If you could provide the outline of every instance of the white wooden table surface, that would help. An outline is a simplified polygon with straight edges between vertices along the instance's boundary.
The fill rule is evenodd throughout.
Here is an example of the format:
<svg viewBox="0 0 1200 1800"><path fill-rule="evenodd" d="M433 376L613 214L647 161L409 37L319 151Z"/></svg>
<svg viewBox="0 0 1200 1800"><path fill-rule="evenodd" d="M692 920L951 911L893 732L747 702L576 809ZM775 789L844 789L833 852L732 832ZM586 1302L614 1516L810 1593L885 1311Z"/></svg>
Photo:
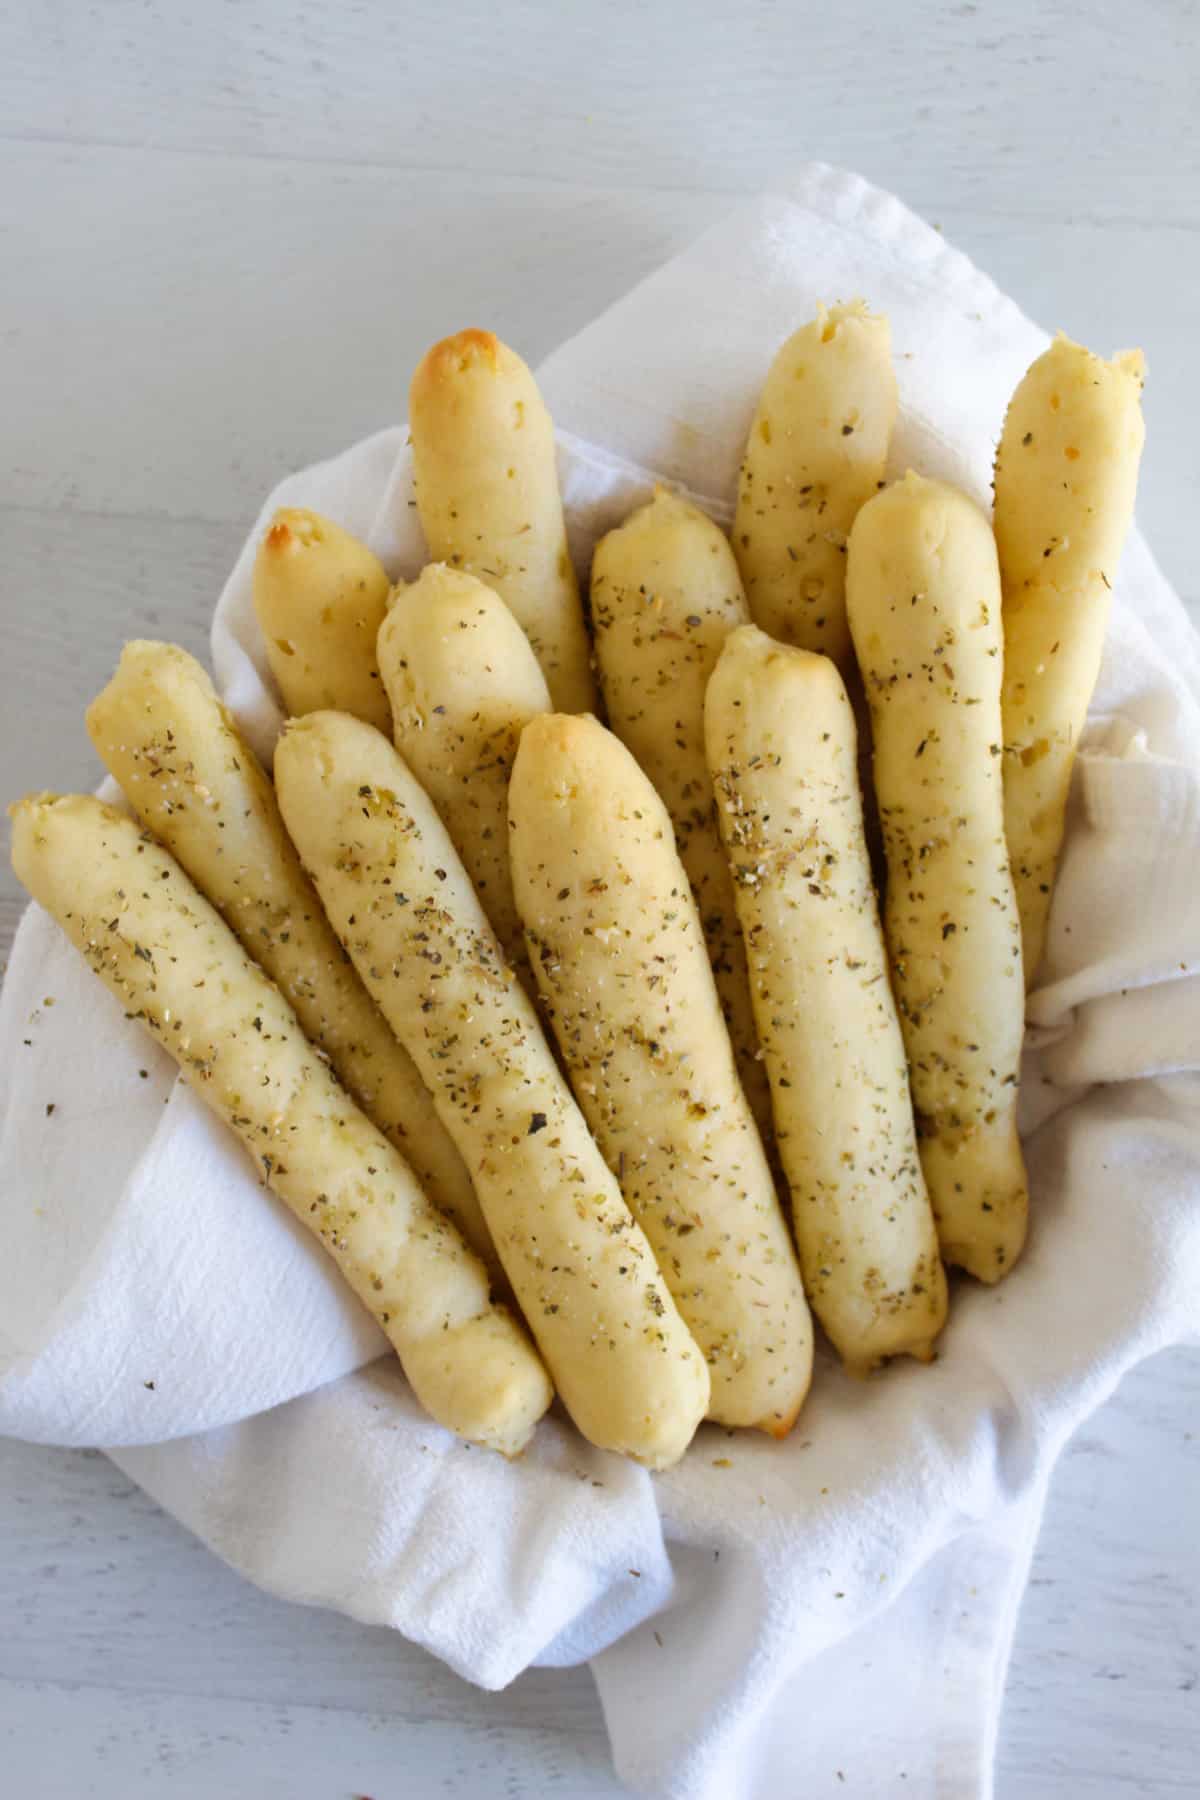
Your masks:
<svg viewBox="0 0 1200 1800"><path fill-rule="evenodd" d="M995 0L990 4L807 7L708 0L325 5L9 2L0 9L0 398L3 793L95 780L81 712L130 634L170 635L203 655L212 603L261 495L279 475L401 415L408 372L428 340L462 323L490 324L536 360L742 195L779 183L804 156L842 162L901 192L1040 318L1106 350L1142 342L1152 370L1140 518L1170 577L1198 603L1195 295L1200 286L1200 17L1192 0ZM100 1456L0 1442L0 1795L100 1800L485 1796L614 1795L599 1710L587 1672L529 1674L502 1696L480 1696L393 1635L272 1601L248 1588L164 1517ZM1179 1350L1142 1368L1069 1449L1057 1474L1013 1661L997 1769L1000 1800L1107 1800L1200 1792L1200 1356ZM0 929L9 934L20 905L8 869L0 876Z"/></svg>

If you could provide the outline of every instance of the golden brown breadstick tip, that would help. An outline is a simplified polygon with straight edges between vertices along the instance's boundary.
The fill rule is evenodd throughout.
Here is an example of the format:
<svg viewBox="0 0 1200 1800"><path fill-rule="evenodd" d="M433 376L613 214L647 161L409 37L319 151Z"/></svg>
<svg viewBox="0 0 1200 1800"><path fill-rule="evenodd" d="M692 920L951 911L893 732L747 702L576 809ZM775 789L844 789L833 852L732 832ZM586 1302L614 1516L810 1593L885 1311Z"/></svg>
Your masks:
<svg viewBox="0 0 1200 1800"><path fill-rule="evenodd" d="M330 520L308 509L278 509L260 544L254 571L254 604L272 673L288 713L294 717L326 706L348 711L381 729L389 729L388 705L376 663L375 642L386 608L390 583L380 562L367 547Z"/></svg>
<svg viewBox="0 0 1200 1800"><path fill-rule="evenodd" d="M527 1336L508 1311L489 1303L487 1273L449 1221L427 1200L405 1160L349 1100L321 1056L310 1045L286 1001L171 857L130 818L92 798L39 795L13 808L13 864L23 884L60 925L113 994L176 1061L186 1082L241 1140L266 1184L318 1238L393 1344L418 1398L437 1422L471 1440L515 1455L524 1445L551 1398L550 1384Z"/></svg>
<svg viewBox="0 0 1200 1800"><path fill-rule="evenodd" d="M589 711L595 702L587 634L559 496L554 429L531 372L519 356L488 331L465 330L432 346L416 369L410 391L410 418L417 508L432 560L468 571L493 588L508 605L528 637L545 676L555 707L567 711Z"/></svg>

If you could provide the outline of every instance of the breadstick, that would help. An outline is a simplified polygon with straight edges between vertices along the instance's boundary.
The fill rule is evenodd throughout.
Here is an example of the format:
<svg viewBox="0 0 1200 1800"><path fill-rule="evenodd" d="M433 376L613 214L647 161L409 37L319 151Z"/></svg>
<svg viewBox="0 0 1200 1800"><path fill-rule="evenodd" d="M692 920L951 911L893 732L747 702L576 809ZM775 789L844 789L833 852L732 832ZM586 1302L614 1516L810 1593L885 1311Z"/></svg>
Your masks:
<svg viewBox="0 0 1200 1800"><path fill-rule="evenodd" d="M394 743L433 801L510 963L524 967L523 937L513 898L509 864L507 802L509 777L522 729L532 716L550 711L550 697L540 667L516 619L496 594L468 573L434 563L414 583L399 586L378 637L378 657L392 712Z"/></svg>
<svg viewBox="0 0 1200 1800"><path fill-rule="evenodd" d="M128 817L92 798L42 795L14 807L13 863L25 887L56 920L131 1016L139 1018L173 1057L189 1085L240 1138L269 1187L324 1244L348 1283L387 1334L421 1403L435 1420L464 1437L513 1455L523 1447L552 1396L546 1374L524 1332L508 1312L489 1303L487 1273L451 1223L428 1202L407 1163L347 1097L322 1058L308 1042L287 1002L173 860Z"/></svg>
<svg viewBox="0 0 1200 1800"><path fill-rule="evenodd" d="M490 332L466 329L430 348L415 372L410 391L410 420L418 512L432 559L469 571L494 588L514 614L534 649L556 708L585 712L595 705L588 641L575 573L568 548L558 484L553 425L528 366Z"/></svg>
<svg viewBox="0 0 1200 1800"><path fill-rule="evenodd" d="M342 941L434 1093L440 1115L467 1162L505 1271L569 1412L589 1441L661 1469L681 1456L709 1402L709 1374L658 1271L647 1239L629 1212L542 1035L532 1004L507 964L436 811L389 741L346 715L319 713L290 725L276 752L276 776L283 815Z"/></svg>
<svg viewBox="0 0 1200 1800"><path fill-rule="evenodd" d="M897 409L897 386L890 358L890 322L857 301L825 309L784 343L771 365L748 437L740 478L732 539L753 620L774 639L831 655L845 670L852 662L845 604L846 539L860 506L881 486Z"/></svg>
<svg viewBox="0 0 1200 1800"><path fill-rule="evenodd" d="M310 1041L326 1054L346 1091L409 1161L431 1199L447 1213L485 1260L495 1256L468 1174L407 1051L400 1046L344 955L282 823L273 787L199 663L176 646L137 640L126 645L115 674L86 713L91 740L143 825L164 844L289 1001Z"/></svg>
<svg viewBox="0 0 1200 1800"><path fill-rule="evenodd" d="M296 716L328 706L348 711L385 731L390 727L388 708L376 661L375 642L386 609L389 581L383 566L367 547L327 518L306 509L278 509L258 549L253 578L254 603L272 673L288 714Z"/></svg>
<svg viewBox="0 0 1200 1800"><path fill-rule="evenodd" d="M719 813L734 876L762 1042L772 1088L779 1150L791 1193L794 1222L808 1296L830 1339L851 1370L863 1373L886 1357L907 1352L926 1360L946 1315L946 1289L934 1222L920 1167L902 1038L891 991L863 827L854 715L836 666L827 657L777 644L750 625L729 636L708 689L705 724Z"/></svg>
<svg viewBox="0 0 1200 1800"><path fill-rule="evenodd" d="M708 949L743 1084L761 1131L770 1131L770 1095L755 1028L731 878L720 839L704 747L704 698L706 685L728 633L749 619L738 569L724 533L698 509L659 486L653 499L598 542L592 564L591 607L597 665L610 724L649 776L671 815L680 855L697 900Z"/></svg>
<svg viewBox="0 0 1200 1800"><path fill-rule="evenodd" d="M865 505L851 534L847 592L851 628L871 710L876 788L888 870L884 928L910 1068L923 1166L945 1258L986 1281L997 1281L1017 1261L1025 1236L1028 1191L1015 1118L1024 1008L1019 924L1003 828L1000 707L1002 641L999 575L994 541L985 517L957 490L910 474Z"/></svg>
<svg viewBox="0 0 1200 1800"><path fill-rule="evenodd" d="M670 815L632 754L593 718L547 715L530 722L522 736L509 793L514 889L526 929L530 959L580 1107L656 1255L665 1281L708 1364L711 1383L710 1417L728 1426L756 1426L783 1437L799 1412L811 1376L812 1330L800 1276L760 1137L741 1089L695 905L675 844Z"/></svg>
<svg viewBox="0 0 1200 1800"><path fill-rule="evenodd" d="M1117 566L1132 519L1144 428L1140 400L1145 368L1140 350L1119 355L1109 364L1061 335L1021 379L1008 410L995 465L995 530L1003 589L1004 653L1003 715L1005 822L1023 934L1025 978L1031 986L1041 961L1076 749L1098 676Z"/></svg>

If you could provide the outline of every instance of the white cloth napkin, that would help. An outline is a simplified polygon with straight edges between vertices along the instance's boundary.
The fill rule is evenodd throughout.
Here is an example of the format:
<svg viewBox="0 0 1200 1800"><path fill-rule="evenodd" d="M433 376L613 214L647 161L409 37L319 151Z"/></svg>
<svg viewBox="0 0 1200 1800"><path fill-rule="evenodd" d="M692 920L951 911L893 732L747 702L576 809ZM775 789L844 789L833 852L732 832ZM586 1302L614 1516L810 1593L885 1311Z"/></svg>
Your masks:
<svg viewBox="0 0 1200 1800"><path fill-rule="evenodd" d="M688 1800L772 1800L779 1795L986 1795L1008 1647L1050 1466L1066 1438L1140 1357L1196 1332L1200 1269L1200 641L1137 536L1119 574L1110 646L1079 768L1043 983L1033 1000L1024 1094L1034 1222L1024 1261L997 1291L958 1284L939 1362L854 1383L821 1353L811 1402L785 1444L704 1428L679 1469L657 1478L588 1447L555 1417L516 1466L459 1444L420 1415L382 1341L318 1249L259 1187L249 1164L35 909L21 923L0 1008L0 1155L7 1254L0 1269L0 1431L45 1442L103 1444L131 1476L249 1578L282 1595L396 1627L480 1685L500 1687L529 1665L593 1661L621 1777L642 1792ZM894 464L949 478L987 504L991 456L1009 393L1046 338L934 231L858 178L812 165L790 193L737 211L549 359L540 380L560 426L563 487L577 556L662 474L727 517L742 438L772 349L823 300L861 295L891 315L902 402ZM404 431L395 428L285 482L266 504L309 503L367 538L397 573L420 565ZM257 525L220 600L212 638L216 678L266 755L278 727L252 620L248 582Z"/></svg>

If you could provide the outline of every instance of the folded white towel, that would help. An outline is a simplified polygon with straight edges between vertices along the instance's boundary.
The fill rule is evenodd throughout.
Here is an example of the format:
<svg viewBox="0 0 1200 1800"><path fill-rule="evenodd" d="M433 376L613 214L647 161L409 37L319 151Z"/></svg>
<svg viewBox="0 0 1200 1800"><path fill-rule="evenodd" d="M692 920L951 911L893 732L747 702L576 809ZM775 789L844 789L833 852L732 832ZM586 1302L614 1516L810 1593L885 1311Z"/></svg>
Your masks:
<svg viewBox="0 0 1200 1800"><path fill-rule="evenodd" d="M127 1472L247 1576L275 1592L397 1627L475 1682L499 1687L529 1664L593 1660L622 1776L635 1787L684 1800L772 1800L780 1794L985 1794L1008 1644L1050 1466L1067 1436L1138 1358L1196 1332L1200 1287L1200 641L1136 535L1121 568L1108 656L1080 761L1042 988L1033 998L1024 1097L1034 1216L1026 1258L999 1290L959 1285L939 1362L856 1384L820 1355L811 1401L785 1444L704 1428L680 1468L658 1479L592 1449L552 1419L517 1466L458 1444L420 1415L380 1337L317 1248L260 1188L249 1164L36 910L22 921L0 1005L0 1147L7 1254L0 1268L0 1431L45 1442L103 1444ZM727 516L742 438L773 347L823 300L861 295L891 316L902 400L894 463L953 480L987 504L991 456L1011 388L1046 340L980 273L896 202L853 177L814 165L787 197L756 202L710 232L552 357L540 377L560 427L563 487L578 555L662 474ZM366 537L397 573L421 563L403 430L394 429L285 482L267 504L310 504ZM219 603L212 641L218 682L265 755L278 727L252 620L249 577L260 520Z"/></svg>

